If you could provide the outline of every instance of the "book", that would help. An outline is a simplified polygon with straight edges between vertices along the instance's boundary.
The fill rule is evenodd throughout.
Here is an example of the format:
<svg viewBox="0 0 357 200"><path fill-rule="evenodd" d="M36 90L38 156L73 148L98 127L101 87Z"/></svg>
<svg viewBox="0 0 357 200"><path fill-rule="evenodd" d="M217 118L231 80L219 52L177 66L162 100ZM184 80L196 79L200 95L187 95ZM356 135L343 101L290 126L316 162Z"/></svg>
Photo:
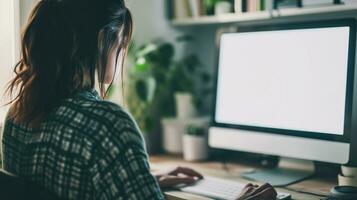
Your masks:
<svg viewBox="0 0 357 200"><path fill-rule="evenodd" d="M200 0L200 15L203 16L207 15L206 8L205 7L204 0Z"/></svg>
<svg viewBox="0 0 357 200"><path fill-rule="evenodd" d="M237 13L242 13L243 11L243 0L235 0L234 3L234 12Z"/></svg>
<svg viewBox="0 0 357 200"><path fill-rule="evenodd" d="M166 3L166 12L167 10L166 15L166 17L169 19L173 19L174 17L174 13L173 8L174 10L173 5L173 0L169 0L165 1Z"/></svg>
<svg viewBox="0 0 357 200"><path fill-rule="evenodd" d="M189 3L190 11L192 15L192 17L197 17L201 16L201 11L202 13L201 6L201 0L189 0Z"/></svg>
<svg viewBox="0 0 357 200"><path fill-rule="evenodd" d="M273 4L274 6L273 0L265 0L265 7L264 5L265 9L265 10L272 11L273 9Z"/></svg>
<svg viewBox="0 0 357 200"><path fill-rule="evenodd" d="M248 0L247 3L247 11L250 12L256 12L257 10L257 0Z"/></svg>
<svg viewBox="0 0 357 200"><path fill-rule="evenodd" d="M265 9L265 2L267 1L263 0L260 0L260 11L264 11Z"/></svg>
<svg viewBox="0 0 357 200"><path fill-rule="evenodd" d="M242 12L247 12L248 10L247 6L248 0L242 0Z"/></svg>
<svg viewBox="0 0 357 200"><path fill-rule="evenodd" d="M256 6L255 11L260 11L261 9L261 0L255 0L256 2Z"/></svg>
<svg viewBox="0 0 357 200"><path fill-rule="evenodd" d="M187 0L173 0L174 13L174 17L177 19L182 18L187 18L192 16L191 12L190 11L189 1Z"/></svg>

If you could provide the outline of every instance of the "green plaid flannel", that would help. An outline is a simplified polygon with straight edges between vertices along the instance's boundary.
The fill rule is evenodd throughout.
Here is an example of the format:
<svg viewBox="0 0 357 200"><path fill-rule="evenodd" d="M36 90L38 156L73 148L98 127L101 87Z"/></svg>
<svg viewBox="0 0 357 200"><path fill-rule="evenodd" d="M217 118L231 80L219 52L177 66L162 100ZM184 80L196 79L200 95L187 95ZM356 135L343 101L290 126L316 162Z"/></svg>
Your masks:
<svg viewBox="0 0 357 200"><path fill-rule="evenodd" d="M96 91L90 90L80 92L68 99L62 101L60 105L49 115L39 128L32 128L24 124L18 124L9 119L5 122L3 142L4 169L41 186L61 199L101 199L105 200L124 199L165 199L155 179L150 173L148 159L143 140L137 126L130 115L117 105L100 99Z"/></svg>

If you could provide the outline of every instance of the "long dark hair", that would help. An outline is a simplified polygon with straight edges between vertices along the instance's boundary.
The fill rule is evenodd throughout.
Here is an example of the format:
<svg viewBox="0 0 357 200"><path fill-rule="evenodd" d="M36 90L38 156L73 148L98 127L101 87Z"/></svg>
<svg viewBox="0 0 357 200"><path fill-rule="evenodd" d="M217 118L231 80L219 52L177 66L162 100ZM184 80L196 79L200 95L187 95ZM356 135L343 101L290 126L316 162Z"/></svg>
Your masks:
<svg viewBox="0 0 357 200"><path fill-rule="evenodd" d="M58 105L61 100L70 96L80 90L93 88L97 81L99 85L101 97L105 98L106 88L104 84L108 55L118 46L116 63L121 63L121 70L131 37L133 24L131 14L125 4L124 0L41 0L32 11L27 25L22 34L22 55L14 70L16 74L15 78L10 82L7 93L11 96L9 117L19 122L37 124ZM118 60L120 54L122 60Z"/></svg>

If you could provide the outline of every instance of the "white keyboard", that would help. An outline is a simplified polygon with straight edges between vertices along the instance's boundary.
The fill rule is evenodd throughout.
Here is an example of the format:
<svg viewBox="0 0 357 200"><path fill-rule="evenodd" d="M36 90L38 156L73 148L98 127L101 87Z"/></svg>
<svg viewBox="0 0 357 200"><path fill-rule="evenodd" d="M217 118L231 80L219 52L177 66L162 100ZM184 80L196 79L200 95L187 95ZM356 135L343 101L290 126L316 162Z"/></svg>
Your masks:
<svg viewBox="0 0 357 200"><path fill-rule="evenodd" d="M246 184L241 183L233 181L226 180L218 178L210 177L206 177L203 179L198 181L193 185L188 186L181 188L181 191L200 195L216 199L223 200L236 200ZM277 200L284 200L291 199L291 195L286 193L278 193Z"/></svg>

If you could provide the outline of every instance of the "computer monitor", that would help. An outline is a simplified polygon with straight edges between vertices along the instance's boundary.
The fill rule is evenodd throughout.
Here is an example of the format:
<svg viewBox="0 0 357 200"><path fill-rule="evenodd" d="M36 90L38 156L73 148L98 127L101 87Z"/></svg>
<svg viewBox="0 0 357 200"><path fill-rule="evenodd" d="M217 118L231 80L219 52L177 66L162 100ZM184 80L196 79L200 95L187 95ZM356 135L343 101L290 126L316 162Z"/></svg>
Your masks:
<svg viewBox="0 0 357 200"><path fill-rule="evenodd" d="M350 157L354 78L355 74L356 21L352 19L343 19L317 22L309 22L240 28L238 32L221 34L213 119L212 126L209 131L209 143L210 147L243 151L310 160L344 164L348 162Z"/></svg>

